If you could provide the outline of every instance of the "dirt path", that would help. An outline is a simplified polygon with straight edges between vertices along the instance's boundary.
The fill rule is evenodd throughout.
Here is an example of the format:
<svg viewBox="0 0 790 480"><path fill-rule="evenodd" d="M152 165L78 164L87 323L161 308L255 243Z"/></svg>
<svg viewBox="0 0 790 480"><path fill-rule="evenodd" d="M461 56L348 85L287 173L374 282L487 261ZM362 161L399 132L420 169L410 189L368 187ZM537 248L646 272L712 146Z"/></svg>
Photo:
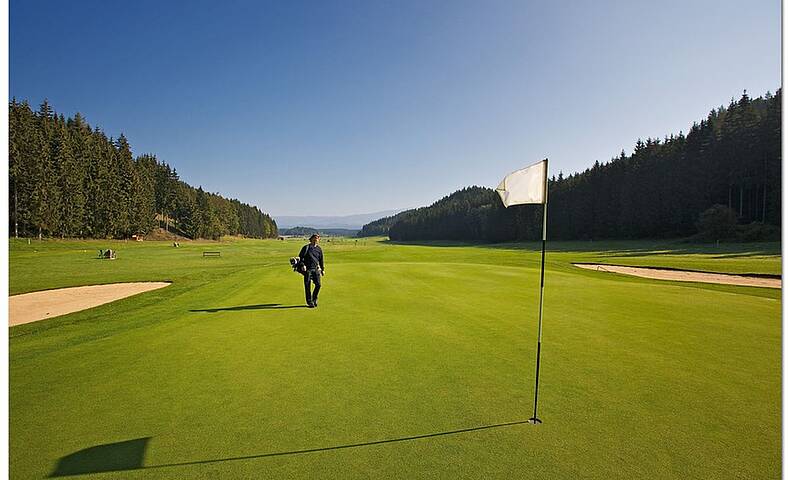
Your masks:
<svg viewBox="0 0 790 480"><path fill-rule="evenodd" d="M138 282L88 286L49 290L17 295L9 297L9 326L23 324L67 314L90 308L148 291L169 286L169 282Z"/></svg>
<svg viewBox="0 0 790 480"><path fill-rule="evenodd" d="M621 266L594 264L580 264L572 264L577 267L598 271L630 275L647 278L665 280L722 284L774 288L781 288L781 279L755 276L688 271L665 269Z"/></svg>

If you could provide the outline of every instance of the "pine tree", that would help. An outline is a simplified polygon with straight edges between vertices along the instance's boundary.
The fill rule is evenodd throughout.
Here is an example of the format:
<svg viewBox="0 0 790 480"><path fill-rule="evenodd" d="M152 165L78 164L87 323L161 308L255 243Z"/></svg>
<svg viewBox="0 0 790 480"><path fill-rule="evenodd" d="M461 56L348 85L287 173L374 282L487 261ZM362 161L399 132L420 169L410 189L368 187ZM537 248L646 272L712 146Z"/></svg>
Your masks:
<svg viewBox="0 0 790 480"><path fill-rule="evenodd" d="M93 141L95 161L91 166L91 173L92 181L89 186L88 196L89 210L91 214L89 221L89 227L92 236L98 238L110 238L115 234L116 203L117 176L114 169L115 159L115 150L111 141L97 127L92 134Z"/></svg>
<svg viewBox="0 0 790 480"><path fill-rule="evenodd" d="M90 194L94 189L93 182L95 181L94 174L95 157L92 132L90 127L78 111L73 119L69 119L67 122L69 133L71 149L78 167L82 180L81 188L83 196L83 201L82 216L79 221L79 228L73 233L81 237L89 237L93 235L90 229L90 219L92 214L90 198Z"/></svg>
<svg viewBox="0 0 790 480"><path fill-rule="evenodd" d="M30 151L33 146L32 137L33 130L32 113L26 103L18 104L14 98L11 103L9 109L9 185L10 225L15 237L19 238L20 224L23 232L28 227L30 220L29 203L24 201L30 197L30 184L29 180L32 160L37 154Z"/></svg>
<svg viewBox="0 0 790 480"><path fill-rule="evenodd" d="M57 185L58 174L57 165L52 153L52 148L54 140L55 122L54 113L48 102L44 99L35 118L37 133L31 140L34 144L37 155L30 171L30 178L32 183L31 202L31 222L40 240L45 234L49 234L57 230L60 205L60 192Z"/></svg>
<svg viewBox="0 0 790 480"><path fill-rule="evenodd" d="M59 225L59 232L61 237L76 236L81 233L83 224L85 205L85 196L83 192L84 180L84 171L73 152L69 134L65 122L59 124L53 148L55 162L58 166L58 188L60 192L60 200L58 213Z"/></svg>
<svg viewBox="0 0 790 480"><path fill-rule="evenodd" d="M133 234L131 221L133 205L133 198L136 180L131 148L125 136L122 133L115 142L115 167L114 172L115 176L114 205L114 209L113 236L120 238L126 238Z"/></svg>
<svg viewBox="0 0 790 480"><path fill-rule="evenodd" d="M151 231L155 223L156 206L155 199L155 173L157 166L156 158L150 155L143 155L135 160L134 167L132 205L130 218L131 230L138 235L143 235Z"/></svg>

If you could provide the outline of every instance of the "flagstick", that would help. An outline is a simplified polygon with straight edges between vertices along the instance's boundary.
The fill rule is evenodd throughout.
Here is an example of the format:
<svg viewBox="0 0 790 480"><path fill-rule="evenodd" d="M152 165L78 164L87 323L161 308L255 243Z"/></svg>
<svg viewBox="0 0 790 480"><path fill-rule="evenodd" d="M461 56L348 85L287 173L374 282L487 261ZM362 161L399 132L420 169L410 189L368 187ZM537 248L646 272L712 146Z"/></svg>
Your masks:
<svg viewBox="0 0 790 480"><path fill-rule="evenodd" d="M542 249L541 262L540 287L540 306L538 331L537 354L535 384L535 395L534 402L533 417L529 419L533 424L543 423L537 416L538 390L539 384L540 359L542 332L542 328L544 289L545 255L547 232L547 215L548 193L548 158L546 162L544 184L544 201L543 224Z"/></svg>

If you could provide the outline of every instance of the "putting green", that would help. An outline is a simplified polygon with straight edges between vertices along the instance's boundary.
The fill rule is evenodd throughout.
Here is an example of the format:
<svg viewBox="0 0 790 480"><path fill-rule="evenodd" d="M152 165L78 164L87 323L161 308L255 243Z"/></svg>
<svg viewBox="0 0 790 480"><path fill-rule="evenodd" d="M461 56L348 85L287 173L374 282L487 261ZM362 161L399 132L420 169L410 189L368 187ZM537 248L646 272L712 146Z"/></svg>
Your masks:
<svg viewBox="0 0 790 480"><path fill-rule="evenodd" d="M689 284L597 274L572 267L573 261L588 262L615 255L634 262L719 271L773 273L779 266L778 245L736 246L725 252L645 244L555 244L548 260L539 414L544 425L522 424L532 413L540 251L533 244L488 246L397 245L368 239L323 242L328 267L319 309L304 309L301 279L286 263L302 244L296 242L240 241L189 244L177 250L164 243L118 244L119 260L104 263L86 256L108 242L11 242L10 291L17 293L47 288L121 281L171 280L172 286L86 311L10 329L10 466L13 479L79 474L86 478L416 478L771 478L781 473L781 292L758 288ZM221 258L202 259L204 249L222 250Z"/></svg>

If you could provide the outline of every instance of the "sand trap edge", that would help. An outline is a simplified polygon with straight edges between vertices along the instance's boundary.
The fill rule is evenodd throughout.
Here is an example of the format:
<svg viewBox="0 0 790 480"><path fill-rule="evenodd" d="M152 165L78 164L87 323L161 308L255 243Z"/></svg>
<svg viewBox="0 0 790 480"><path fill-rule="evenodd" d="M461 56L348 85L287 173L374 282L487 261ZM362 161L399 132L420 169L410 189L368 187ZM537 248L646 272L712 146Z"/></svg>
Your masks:
<svg viewBox="0 0 790 480"><path fill-rule="evenodd" d="M579 268L610 273L615 273L652 279L662 280L719 284L781 289L781 276L758 274L754 275L744 274L731 274L683 270L671 268L651 267L640 267L602 264L574 263L572 265Z"/></svg>
<svg viewBox="0 0 790 480"><path fill-rule="evenodd" d="M169 286L173 282L129 282L125 283L104 284L46 290L9 296L9 327L56 317L92 308L143 293Z"/></svg>

